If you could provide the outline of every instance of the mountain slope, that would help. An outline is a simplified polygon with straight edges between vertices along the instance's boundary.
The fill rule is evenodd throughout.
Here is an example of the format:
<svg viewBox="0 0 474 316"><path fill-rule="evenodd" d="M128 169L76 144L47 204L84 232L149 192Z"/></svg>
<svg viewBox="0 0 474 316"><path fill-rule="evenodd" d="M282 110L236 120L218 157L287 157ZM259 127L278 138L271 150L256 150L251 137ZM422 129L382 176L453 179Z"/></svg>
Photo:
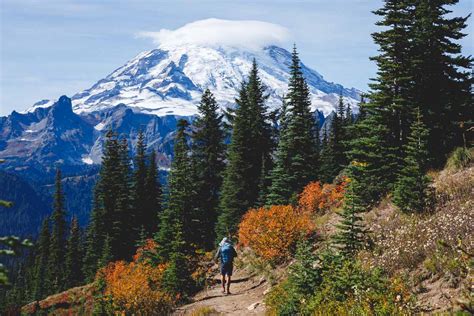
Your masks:
<svg viewBox="0 0 474 316"><path fill-rule="evenodd" d="M286 92L291 53L284 49L273 45L259 50L247 50L231 47L188 44L184 45L163 46L140 54L89 88L72 96L73 108L76 113L89 113L122 104L132 107L136 110L161 116L170 115L180 115L189 116L197 113L196 106L203 91L208 88L214 93L219 104L224 107L232 106L241 84L250 70L253 59L259 64L261 80L267 87L269 108L278 108L281 104L281 98ZM347 89L338 84L328 82L317 72L303 65L302 69L311 91L313 109L319 109L327 115L335 108L340 92L346 97L346 101L355 107L356 103L359 98L359 91L353 88ZM51 106L51 101L43 100L32 108Z"/></svg>

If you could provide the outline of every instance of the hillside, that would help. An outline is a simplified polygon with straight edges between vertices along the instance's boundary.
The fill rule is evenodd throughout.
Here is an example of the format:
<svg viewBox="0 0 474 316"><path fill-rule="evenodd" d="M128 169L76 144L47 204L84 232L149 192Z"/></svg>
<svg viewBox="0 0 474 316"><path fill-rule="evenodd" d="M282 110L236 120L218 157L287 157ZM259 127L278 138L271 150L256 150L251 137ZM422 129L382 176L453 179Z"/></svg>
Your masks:
<svg viewBox="0 0 474 316"><path fill-rule="evenodd" d="M362 252L359 257L369 269L375 267L383 268L391 278L402 277L408 288L408 293L413 299L412 311L429 313L448 312L473 309L468 300L472 277L472 264L474 248L474 165L472 165L462 170L456 171L444 170L438 173L434 173L435 205L428 213L421 215L408 215L403 213L394 206L389 197L364 215L366 224L370 231L371 248ZM234 280L233 295L222 295L216 265L211 269L207 277L206 288L193 296L191 303L177 308L173 315L265 315L265 299L272 286L284 280L293 261L281 264L274 268L262 264L249 249L240 249ZM41 308L46 310L57 309L52 315L67 315L72 311L81 308L93 308L84 304L92 304L90 293L86 296L79 294L89 290L89 286L54 295L38 303ZM317 231L320 236L317 248L322 249L334 234L339 220L337 209L332 209L324 214L319 214L315 219ZM22 309L25 314L32 314L38 304L32 303Z"/></svg>

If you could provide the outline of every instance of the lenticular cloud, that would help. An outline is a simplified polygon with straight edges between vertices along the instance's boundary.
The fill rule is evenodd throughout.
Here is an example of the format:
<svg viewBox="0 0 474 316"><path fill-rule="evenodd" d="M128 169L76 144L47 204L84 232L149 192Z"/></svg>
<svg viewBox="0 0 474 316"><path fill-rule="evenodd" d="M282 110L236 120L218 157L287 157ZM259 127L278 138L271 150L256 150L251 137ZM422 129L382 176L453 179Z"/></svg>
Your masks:
<svg viewBox="0 0 474 316"><path fill-rule="evenodd" d="M158 45L163 47L189 44L204 45L220 45L242 47L253 49L258 49L271 44L280 44L286 41L289 36L289 32L285 27L275 24L261 21L243 20L225 20L212 18L189 23L175 30L162 29L157 32L140 32L137 36L151 38Z"/></svg>

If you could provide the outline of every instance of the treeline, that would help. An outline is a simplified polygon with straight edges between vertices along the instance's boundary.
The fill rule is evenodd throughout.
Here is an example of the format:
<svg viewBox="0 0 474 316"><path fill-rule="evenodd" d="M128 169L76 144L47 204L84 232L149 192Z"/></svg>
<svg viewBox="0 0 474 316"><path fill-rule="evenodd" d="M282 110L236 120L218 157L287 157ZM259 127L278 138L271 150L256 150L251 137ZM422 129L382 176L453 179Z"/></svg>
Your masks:
<svg viewBox="0 0 474 316"><path fill-rule="evenodd" d="M221 114L211 91L205 90L198 108L199 114L192 124L184 120L179 121L174 143L174 157L169 174L167 191L163 194L157 178L156 158L153 152L148 158L143 132L139 136L132 165L127 142L110 131L105 144L99 180L95 188L91 220L83 239L75 222L67 235L59 179L57 185L54 211L50 221L45 222L33 259L32 280L45 281L46 292L29 296L36 299L53 292L92 280L97 270L112 261L130 260L136 247L151 237L158 246L149 256L154 263L166 263L162 286L169 292L184 297L195 289L191 278L193 259L200 250L210 251L223 236L235 236L242 217L249 209L264 206L296 204L300 193L307 184L317 180L329 183L342 174L349 179L342 217L335 243L342 254L350 258L363 246L365 233L361 213L388 193L393 193L395 203L405 211L423 211L428 201L428 179L425 175L428 169L442 167L448 153L456 146L463 145L463 134L466 124L472 123L472 79L469 72L472 59L461 55L461 47L455 42L463 37L467 18L447 17L449 11L445 7L458 1L398 1L386 0L383 8L376 11L384 30L373 34L374 41L379 45L380 54L373 58L378 67L377 76L370 86L371 90L360 102L358 115L354 115L342 97L330 123L322 130L312 113L309 89L302 72L297 50L293 49L288 92L276 116L266 107L266 90L260 79L256 61L239 91L235 109Z"/></svg>

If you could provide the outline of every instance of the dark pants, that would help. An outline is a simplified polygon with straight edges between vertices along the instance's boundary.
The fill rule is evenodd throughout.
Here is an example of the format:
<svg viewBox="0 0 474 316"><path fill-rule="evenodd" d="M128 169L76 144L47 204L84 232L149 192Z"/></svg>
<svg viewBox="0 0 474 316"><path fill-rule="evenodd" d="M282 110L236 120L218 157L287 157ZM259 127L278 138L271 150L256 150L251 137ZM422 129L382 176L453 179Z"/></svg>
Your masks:
<svg viewBox="0 0 474 316"><path fill-rule="evenodd" d="M229 262L225 263L221 263L221 275L225 275L232 276L233 268L233 264L232 262Z"/></svg>

